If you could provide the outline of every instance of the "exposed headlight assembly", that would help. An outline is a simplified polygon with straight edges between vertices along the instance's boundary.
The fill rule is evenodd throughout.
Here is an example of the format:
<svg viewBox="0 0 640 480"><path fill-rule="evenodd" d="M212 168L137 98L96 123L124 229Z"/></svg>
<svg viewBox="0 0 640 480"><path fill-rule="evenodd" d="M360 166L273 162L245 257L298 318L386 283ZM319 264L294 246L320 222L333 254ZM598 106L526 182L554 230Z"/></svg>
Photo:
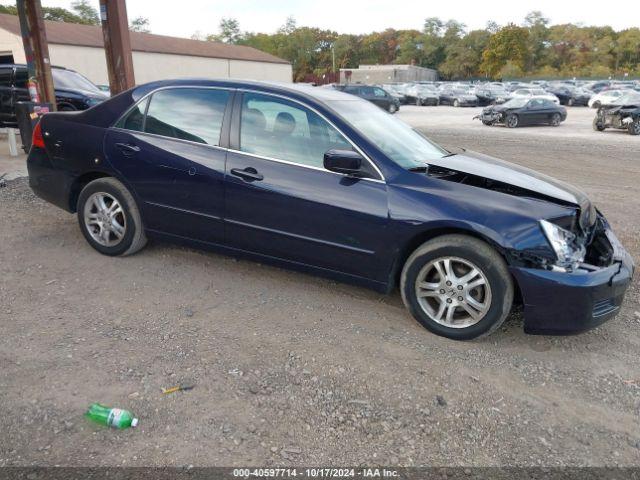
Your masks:
<svg viewBox="0 0 640 480"><path fill-rule="evenodd" d="M555 265L560 268L573 270L584 260L586 252L584 245L577 245L577 238L575 234L552 223L541 219L540 224L545 235L556 255L557 259Z"/></svg>

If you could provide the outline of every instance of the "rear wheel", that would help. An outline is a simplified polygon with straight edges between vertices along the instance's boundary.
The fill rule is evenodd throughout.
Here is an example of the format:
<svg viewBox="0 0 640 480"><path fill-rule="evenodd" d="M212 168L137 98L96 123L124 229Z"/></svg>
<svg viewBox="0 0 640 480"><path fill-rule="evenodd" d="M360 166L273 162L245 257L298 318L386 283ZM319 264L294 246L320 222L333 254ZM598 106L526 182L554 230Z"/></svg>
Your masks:
<svg viewBox="0 0 640 480"><path fill-rule="evenodd" d="M551 118L550 120L550 124L553 126L559 126L561 122L561 115L557 113L554 113Z"/></svg>
<svg viewBox="0 0 640 480"><path fill-rule="evenodd" d="M639 118L634 121L628 124L628 133L632 135L640 135L640 118Z"/></svg>
<svg viewBox="0 0 640 480"><path fill-rule="evenodd" d="M455 99L453 103L454 108L455 107L459 107L460 105L460 103L458 99Z"/></svg>
<svg viewBox="0 0 640 480"><path fill-rule="evenodd" d="M420 106L424 104L423 103L420 98L416 98L416 106Z"/></svg>
<svg viewBox="0 0 640 480"><path fill-rule="evenodd" d="M573 106L574 104L575 103L573 98L569 98L567 101L567 106Z"/></svg>
<svg viewBox="0 0 640 480"><path fill-rule="evenodd" d="M515 128L517 127L519 123L519 119L517 115L515 114L509 114L506 119L506 124L508 128Z"/></svg>
<svg viewBox="0 0 640 480"><path fill-rule="evenodd" d="M433 333L456 340L467 340L490 334L502 324L510 312L513 299L514 287L504 259L492 248L481 240L463 235L446 235L426 242L409 257L403 269L401 279L401 290L403 301L416 320Z"/></svg>
<svg viewBox="0 0 640 480"><path fill-rule="evenodd" d="M133 197L123 184L114 178L107 177L95 180L86 185L81 192L78 199L77 208L78 221L82 232L89 244L100 253L111 256L122 256L132 254L143 248L147 241L140 213Z"/></svg>
<svg viewBox="0 0 640 480"><path fill-rule="evenodd" d="M605 130L605 126L604 125L601 121L598 116L596 116L593 121L592 126L593 124L593 129L600 132Z"/></svg>

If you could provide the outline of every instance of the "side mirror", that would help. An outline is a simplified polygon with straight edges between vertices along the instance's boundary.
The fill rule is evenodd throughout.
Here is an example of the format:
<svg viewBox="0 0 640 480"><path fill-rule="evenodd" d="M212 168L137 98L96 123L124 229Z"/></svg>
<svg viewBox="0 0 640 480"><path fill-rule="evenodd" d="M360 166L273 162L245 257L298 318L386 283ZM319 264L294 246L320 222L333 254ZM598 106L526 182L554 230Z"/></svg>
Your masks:
<svg viewBox="0 0 640 480"><path fill-rule="evenodd" d="M354 151L348 150L341 150L333 149L328 151L324 155L323 164L325 169L342 174L358 176L361 172L362 162L363 160L360 154Z"/></svg>

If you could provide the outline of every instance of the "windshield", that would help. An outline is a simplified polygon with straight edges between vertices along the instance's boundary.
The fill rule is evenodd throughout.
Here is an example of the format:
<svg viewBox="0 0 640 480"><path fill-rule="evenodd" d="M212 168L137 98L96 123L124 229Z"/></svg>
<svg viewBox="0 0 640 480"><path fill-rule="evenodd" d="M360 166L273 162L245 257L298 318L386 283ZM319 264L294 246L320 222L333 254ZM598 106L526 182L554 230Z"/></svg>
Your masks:
<svg viewBox="0 0 640 480"><path fill-rule="evenodd" d="M405 123L371 103L361 100L341 100L326 102L331 107L358 131L383 152L394 162L404 168L412 168L418 166L423 166L431 160L441 158L449 154L446 150L433 143L420 133L409 126Z"/></svg>
<svg viewBox="0 0 640 480"><path fill-rule="evenodd" d="M65 89L80 90L102 94L104 94L88 79L76 72L57 68L52 68L52 74L55 87Z"/></svg>
<svg viewBox="0 0 640 480"><path fill-rule="evenodd" d="M640 104L640 93L633 91L624 94L617 98L613 103L617 105L626 105L624 104L633 105Z"/></svg>
<svg viewBox="0 0 640 480"><path fill-rule="evenodd" d="M514 98L504 103L503 106L507 108L520 108L524 106L528 103L529 99L527 98Z"/></svg>
<svg viewBox="0 0 640 480"><path fill-rule="evenodd" d="M545 95L548 93L545 90L541 89L531 89L531 92L535 95Z"/></svg>

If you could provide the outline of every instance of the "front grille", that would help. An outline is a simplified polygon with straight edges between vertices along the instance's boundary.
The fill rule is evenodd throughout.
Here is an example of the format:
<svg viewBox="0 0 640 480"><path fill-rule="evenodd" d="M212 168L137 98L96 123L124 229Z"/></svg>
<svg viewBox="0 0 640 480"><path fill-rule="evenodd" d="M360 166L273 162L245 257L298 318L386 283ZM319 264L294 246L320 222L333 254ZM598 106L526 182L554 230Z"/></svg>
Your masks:
<svg viewBox="0 0 640 480"><path fill-rule="evenodd" d="M592 313L593 317L599 317L613 312L618 309L615 303L615 298L610 298L608 299L601 300L594 302L593 310Z"/></svg>

